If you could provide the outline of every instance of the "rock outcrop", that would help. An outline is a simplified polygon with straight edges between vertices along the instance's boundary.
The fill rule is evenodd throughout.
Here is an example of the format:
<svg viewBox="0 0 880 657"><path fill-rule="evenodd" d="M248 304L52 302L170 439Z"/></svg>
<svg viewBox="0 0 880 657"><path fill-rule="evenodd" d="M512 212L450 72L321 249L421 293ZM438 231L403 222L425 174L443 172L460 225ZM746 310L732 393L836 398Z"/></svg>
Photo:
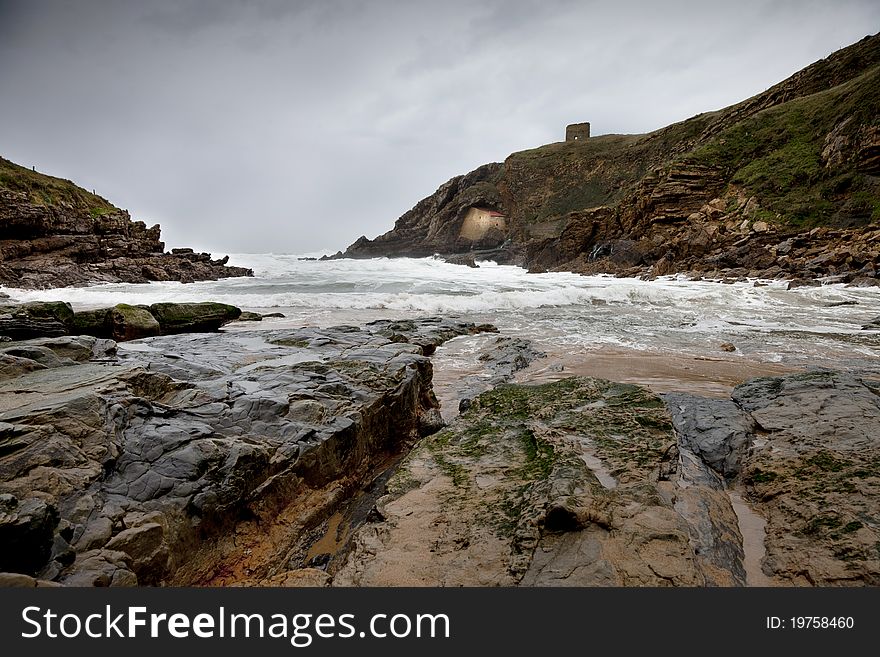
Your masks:
<svg viewBox="0 0 880 657"><path fill-rule="evenodd" d="M876 586L880 580L880 518L880 472L877 467L880 450L880 384L839 372L818 371L775 378L756 379L736 387L730 400L713 400L677 393L661 399L641 388L593 379L573 378L539 386L508 385L483 394L449 427L420 441L390 480L367 523L355 533L348 559L334 569L333 585L609 585L696 586L717 585Z"/></svg>
<svg viewBox="0 0 880 657"><path fill-rule="evenodd" d="M745 582L736 516L717 476L695 459L682 460L665 406L656 396L635 386L592 379L573 378L539 386L505 385L477 397L466 412L448 428L423 440L388 483L389 493L378 501L376 517L356 534L351 555L333 579L334 585L567 585L680 586L737 585Z"/></svg>
<svg viewBox="0 0 880 657"><path fill-rule="evenodd" d="M880 382L825 370L747 381L723 401L679 393L658 396L638 386L574 377L543 385L502 384L468 400L445 427L432 386L432 354L446 340L496 329L455 320L432 318L326 328L159 335L121 343L101 337L66 335L0 342L0 586L258 585L275 586L423 585L622 586L880 585L880 523ZM474 391L507 379L539 354L520 338L489 335L472 338L484 375L455 382ZM66 317L64 305L37 309L36 317Z"/></svg>
<svg viewBox="0 0 880 657"><path fill-rule="evenodd" d="M880 188L876 179L880 143L880 35L872 36L829 56L761 94L724 110L703 114L645 135L607 135L554 144L510 155L503 164L487 165L450 181L399 219L392 230L372 241L363 236L338 257L447 255L452 262L486 259L521 265L535 271L557 270L653 277L685 271L695 276L780 278L810 280L823 277L859 285L875 285L880 261ZM462 219L473 206L497 210L506 217L506 229L486 245L462 239Z"/></svg>
<svg viewBox="0 0 880 657"><path fill-rule="evenodd" d="M117 208L101 197L80 188L68 181L37 173L0 158L0 285L22 288L53 288L107 282L192 281L252 275L252 270L227 265L228 256L214 260L208 253L196 253L186 247L165 252L158 224L148 228L144 222L131 220L128 212Z"/></svg>
<svg viewBox="0 0 880 657"><path fill-rule="evenodd" d="M394 461L418 438L442 426L431 386L431 362L424 354L449 337L490 328L436 318L410 322L377 322L365 327L157 336L118 345L106 339L67 336L6 343L21 359L34 358L34 369L0 381L0 531L4 544L2 569L15 574L0 576L0 583L33 586L45 581L80 586L152 584L264 583L305 581L296 571L306 565L311 531Z"/></svg>
<svg viewBox="0 0 880 657"><path fill-rule="evenodd" d="M59 302L33 302L24 304L0 306L0 336L14 340L71 335L110 338L117 341L126 341L159 335L166 335L190 332L212 332L241 316L241 310L235 306L213 302L183 303L158 303L151 306L134 306L127 304L119 304L110 308L74 312L69 303Z"/></svg>

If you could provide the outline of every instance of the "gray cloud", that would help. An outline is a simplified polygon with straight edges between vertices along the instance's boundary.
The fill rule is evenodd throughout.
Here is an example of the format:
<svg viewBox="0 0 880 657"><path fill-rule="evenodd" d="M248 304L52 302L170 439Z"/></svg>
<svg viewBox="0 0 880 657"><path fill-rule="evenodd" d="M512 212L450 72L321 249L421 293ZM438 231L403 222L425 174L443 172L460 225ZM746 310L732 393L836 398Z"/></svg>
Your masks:
<svg viewBox="0 0 880 657"><path fill-rule="evenodd" d="M222 3L205 0L164 3L0 1L1 155L93 188L145 221L161 223L168 246L187 245L219 252L254 251L298 252L342 248L361 234L372 236L387 230L398 216L450 177L518 150L561 139L565 123L590 119L595 134L642 132L741 100L877 29L880 9L875 2L580 2L575 0L448 2L271 1Z"/></svg>

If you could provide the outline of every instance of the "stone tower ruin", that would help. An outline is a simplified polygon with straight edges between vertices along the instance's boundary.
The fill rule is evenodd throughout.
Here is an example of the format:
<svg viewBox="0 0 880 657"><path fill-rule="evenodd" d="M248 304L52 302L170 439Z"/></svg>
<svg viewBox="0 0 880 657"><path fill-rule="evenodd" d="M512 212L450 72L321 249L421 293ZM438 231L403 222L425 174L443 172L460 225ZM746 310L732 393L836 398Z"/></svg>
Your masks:
<svg viewBox="0 0 880 657"><path fill-rule="evenodd" d="M571 124L566 127L566 135L565 140L568 141L588 140L590 136L590 122L585 122L583 123Z"/></svg>

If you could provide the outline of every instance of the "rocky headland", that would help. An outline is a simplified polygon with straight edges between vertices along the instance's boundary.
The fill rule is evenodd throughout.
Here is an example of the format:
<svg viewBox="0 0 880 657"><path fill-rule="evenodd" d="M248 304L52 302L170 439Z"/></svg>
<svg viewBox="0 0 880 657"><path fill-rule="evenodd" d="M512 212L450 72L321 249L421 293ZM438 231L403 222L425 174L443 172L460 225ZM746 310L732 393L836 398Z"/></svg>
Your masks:
<svg viewBox="0 0 880 657"><path fill-rule="evenodd" d="M452 262L472 265L481 258L520 265L535 271L558 270L646 277L678 273L717 278L782 278L807 283L822 278L859 285L876 285L880 256L880 95L880 35L874 35L835 53L752 98L643 135L606 135L552 144L510 155L503 163L488 164L449 181L401 217L392 230L372 240L362 237L334 257L427 256L440 253ZM504 219L474 228L472 215L475 211L495 213Z"/></svg>
<svg viewBox="0 0 880 657"><path fill-rule="evenodd" d="M0 285L18 288L54 288L107 282L142 283L153 281L177 281L186 282L252 275L252 270L227 265L228 255L216 260L206 253L195 253L191 248L177 248L165 253L158 224L148 228L144 222L131 220L129 213L114 206L108 201L65 180L42 174L0 158Z"/></svg>

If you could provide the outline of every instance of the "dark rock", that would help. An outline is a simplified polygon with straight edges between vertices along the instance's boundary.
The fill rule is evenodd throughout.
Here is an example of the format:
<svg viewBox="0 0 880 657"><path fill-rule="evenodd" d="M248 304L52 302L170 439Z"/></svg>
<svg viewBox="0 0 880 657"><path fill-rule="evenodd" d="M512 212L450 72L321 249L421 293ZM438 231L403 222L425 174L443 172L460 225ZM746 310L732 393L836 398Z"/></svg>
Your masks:
<svg viewBox="0 0 880 657"><path fill-rule="evenodd" d="M113 333L113 327L109 308L75 312L69 323L70 332L76 335L87 335L102 338L111 338Z"/></svg>
<svg viewBox="0 0 880 657"><path fill-rule="evenodd" d="M105 282L123 282L140 283L152 280L208 280L231 276L253 275L250 269L225 266L226 260L211 260L209 254L194 254L191 249L177 249L177 255L165 254L158 224L148 228L144 222L131 220L128 212L114 207L107 201L65 180L49 177L0 158L0 285L24 288L49 288Z"/></svg>
<svg viewBox="0 0 880 657"><path fill-rule="evenodd" d="M487 381L489 386L497 385L511 380L516 372L526 368L534 360L545 357L544 353L534 349L531 342L525 339L504 336L498 338L484 348L477 359L489 368L493 375Z"/></svg>
<svg viewBox="0 0 880 657"><path fill-rule="evenodd" d="M0 494L0 545L4 546L0 554L0 571L16 572L33 575L46 561L52 552L54 531L59 519L56 509L42 500L31 498L20 500L11 494Z"/></svg>
<svg viewBox="0 0 880 657"><path fill-rule="evenodd" d="M19 305L6 305L0 306L0 333L14 340L22 340L39 337L67 335L68 331L66 324L73 318L73 312L69 304L62 302L35 302Z"/></svg>
<svg viewBox="0 0 880 657"><path fill-rule="evenodd" d="M159 335L161 331L159 322L149 311L141 307L132 306L127 304L118 304L109 310L108 316L109 320L111 337L118 341L126 341Z"/></svg>
<svg viewBox="0 0 880 657"><path fill-rule="evenodd" d="M479 266L472 255L466 254L456 254L454 255L444 256L444 259L447 263L465 266L472 268L479 268Z"/></svg>
<svg viewBox="0 0 880 657"><path fill-rule="evenodd" d="M791 290L800 287L820 287L821 283L817 280L813 279L807 279L799 278L801 279L796 279L789 282L786 289Z"/></svg>
<svg viewBox="0 0 880 657"><path fill-rule="evenodd" d="M680 445L688 449L698 456L715 471L727 478L735 477L741 471L743 460L747 453L755 426L754 421L733 402L729 400L710 399L684 393L668 393L662 396L670 412Z"/></svg>
<svg viewBox="0 0 880 657"><path fill-rule="evenodd" d="M431 363L420 352L450 338L478 330L474 324L436 318L379 323L368 328L304 329L252 333L190 334L151 337L135 348L120 344L117 367L71 359L75 366L38 370L29 375L27 396L18 395L18 381L0 381L0 486L20 498L38 494L58 509L62 520L45 531L43 549L27 552L34 564L28 572L69 585L120 585L206 582L221 565L247 558L233 545L214 551L231 537L243 538L234 528L259 517L260 535L276 524L279 514L290 505L307 504L311 515L340 497L327 491L352 490L373 480L377 468L422 436L439 429L438 404L430 389ZM278 564L304 534L287 530L260 571L266 576L273 558ZM55 344L80 359L92 340L96 349L102 340L87 338L82 345ZM49 340L37 346L51 354ZM72 563L68 546L77 554Z"/></svg>
<svg viewBox="0 0 880 657"><path fill-rule="evenodd" d="M230 305L212 302L201 303L158 303L150 306L150 310L160 326L163 333L200 332L210 332L215 331L225 324L238 318L242 314L240 309Z"/></svg>
<svg viewBox="0 0 880 657"><path fill-rule="evenodd" d="M260 321L264 318L261 314L253 312L243 311L236 320L241 321Z"/></svg>

